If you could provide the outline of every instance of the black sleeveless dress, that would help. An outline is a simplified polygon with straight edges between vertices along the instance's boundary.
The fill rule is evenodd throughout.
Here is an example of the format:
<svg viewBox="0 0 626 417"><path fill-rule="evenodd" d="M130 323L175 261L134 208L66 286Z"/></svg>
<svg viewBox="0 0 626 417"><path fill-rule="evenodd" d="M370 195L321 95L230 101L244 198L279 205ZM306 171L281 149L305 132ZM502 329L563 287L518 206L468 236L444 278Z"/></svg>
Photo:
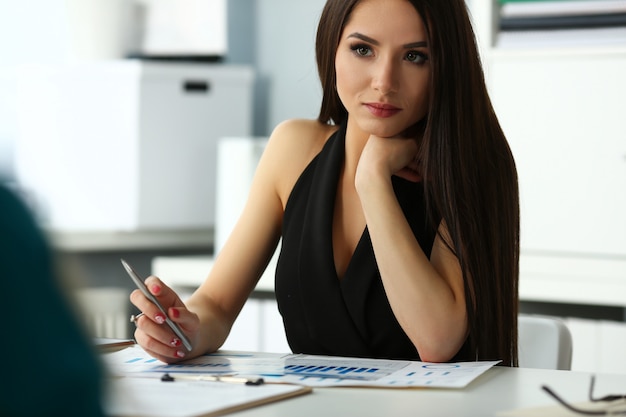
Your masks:
<svg viewBox="0 0 626 417"><path fill-rule="evenodd" d="M332 242L332 226L335 200L341 168L345 160L345 125L331 136L321 151L311 162L298 179L291 193L284 212L281 250L276 269L275 290L279 309L282 316L289 345L293 352L324 355L419 360L418 352L398 323L388 302L377 266L368 230L364 230L343 278L339 279L335 269ZM426 255L430 255L436 231L427 221L422 184L410 182L393 176L394 191L417 239Z"/></svg>

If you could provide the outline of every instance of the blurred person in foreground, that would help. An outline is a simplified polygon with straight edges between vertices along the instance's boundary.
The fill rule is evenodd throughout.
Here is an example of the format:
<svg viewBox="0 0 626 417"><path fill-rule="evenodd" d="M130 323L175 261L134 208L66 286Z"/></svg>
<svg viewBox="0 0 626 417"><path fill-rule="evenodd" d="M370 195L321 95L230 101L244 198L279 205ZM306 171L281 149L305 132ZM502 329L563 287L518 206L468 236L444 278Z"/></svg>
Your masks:
<svg viewBox="0 0 626 417"><path fill-rule="evenodd" d="M0 349L4 362L3 367L7 380L0 396L0 416L38 416L68 416L97 417L104 416L101 401L103 369L76 314L57 275L51 249L32 215L20 199L4 185L0 178L0 274L3 284L4 294L3 311L11 318L4 323L5 341Z"/></svg>

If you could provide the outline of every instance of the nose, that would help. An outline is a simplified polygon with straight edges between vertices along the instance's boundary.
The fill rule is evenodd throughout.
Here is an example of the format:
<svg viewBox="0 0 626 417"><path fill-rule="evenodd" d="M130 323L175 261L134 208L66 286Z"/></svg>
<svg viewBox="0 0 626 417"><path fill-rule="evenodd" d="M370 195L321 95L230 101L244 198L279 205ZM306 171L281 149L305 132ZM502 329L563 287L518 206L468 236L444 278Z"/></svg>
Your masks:
<svg viewBox="0 0 626 417"><path fill-rule="evenodd" d="M372 88L382 94L387 94L397 90L398 77L397 76L397 64L390 58L381 57L375 64L373 67L372 80Z"/></svg>

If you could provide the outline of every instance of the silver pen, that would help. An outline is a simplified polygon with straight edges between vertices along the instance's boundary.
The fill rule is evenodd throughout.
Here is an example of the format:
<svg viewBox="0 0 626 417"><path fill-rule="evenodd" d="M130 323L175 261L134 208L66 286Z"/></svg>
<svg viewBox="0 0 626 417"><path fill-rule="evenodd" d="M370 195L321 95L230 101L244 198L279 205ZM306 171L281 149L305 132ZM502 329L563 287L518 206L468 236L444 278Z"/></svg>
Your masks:
<svg viewBox="0 0 626 417"><path fill-rule="evenodd" d="M192 346L190 341L184 333L177 323L173 322L169 317L167 312L154 295L152 295L145 285L143 281L136 273L130 265L123 259L120 260L128 274L136 285L142 292L164 315L166 324L167 324L181 341L187 350L192 351Z"/></svg>

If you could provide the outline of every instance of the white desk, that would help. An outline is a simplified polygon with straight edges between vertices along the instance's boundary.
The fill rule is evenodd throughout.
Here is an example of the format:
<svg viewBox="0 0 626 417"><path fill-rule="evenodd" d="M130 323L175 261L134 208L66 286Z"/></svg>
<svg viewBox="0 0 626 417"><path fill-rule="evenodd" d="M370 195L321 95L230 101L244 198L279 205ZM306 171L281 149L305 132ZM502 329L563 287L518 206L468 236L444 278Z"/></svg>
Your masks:
<svg viewBox="0 0 626 417"><path fill-rule="evenodd" d="M587 402L591 374L579 372L495 367L489 370L463 389L431 389L355 388L314 388L311 393L258 406L228 414L229 417L337 417L341 416L374 417L402 417L409 416L442 417L511 417L514 411L516 416L548 416L527 411L535 407L548 407L555 412L549 416L576 416L566 410L540 388L545 383L572 404ZM626 374L598 374L596 378L595 396L626 393ZM169 402L167 398L160 398Z"/></svg>
<svg viewBox="0 0 626 417"><path fill-rule="evenodd" d="M406 390L357 388L317 388L310 394L237 412L228 415L234 417L333 417L337 416L380 417L410 416L443 417L482 417L495 416L497 412L523 408L557 405L554 400L541 390L541 385L546 384L567 400L574 403L586 402L591 374L579 372L495 367L474 381L466 388L461 390L433 389ZM610 374L596 375L595 395L626 393L626 375Z"/></svg>

